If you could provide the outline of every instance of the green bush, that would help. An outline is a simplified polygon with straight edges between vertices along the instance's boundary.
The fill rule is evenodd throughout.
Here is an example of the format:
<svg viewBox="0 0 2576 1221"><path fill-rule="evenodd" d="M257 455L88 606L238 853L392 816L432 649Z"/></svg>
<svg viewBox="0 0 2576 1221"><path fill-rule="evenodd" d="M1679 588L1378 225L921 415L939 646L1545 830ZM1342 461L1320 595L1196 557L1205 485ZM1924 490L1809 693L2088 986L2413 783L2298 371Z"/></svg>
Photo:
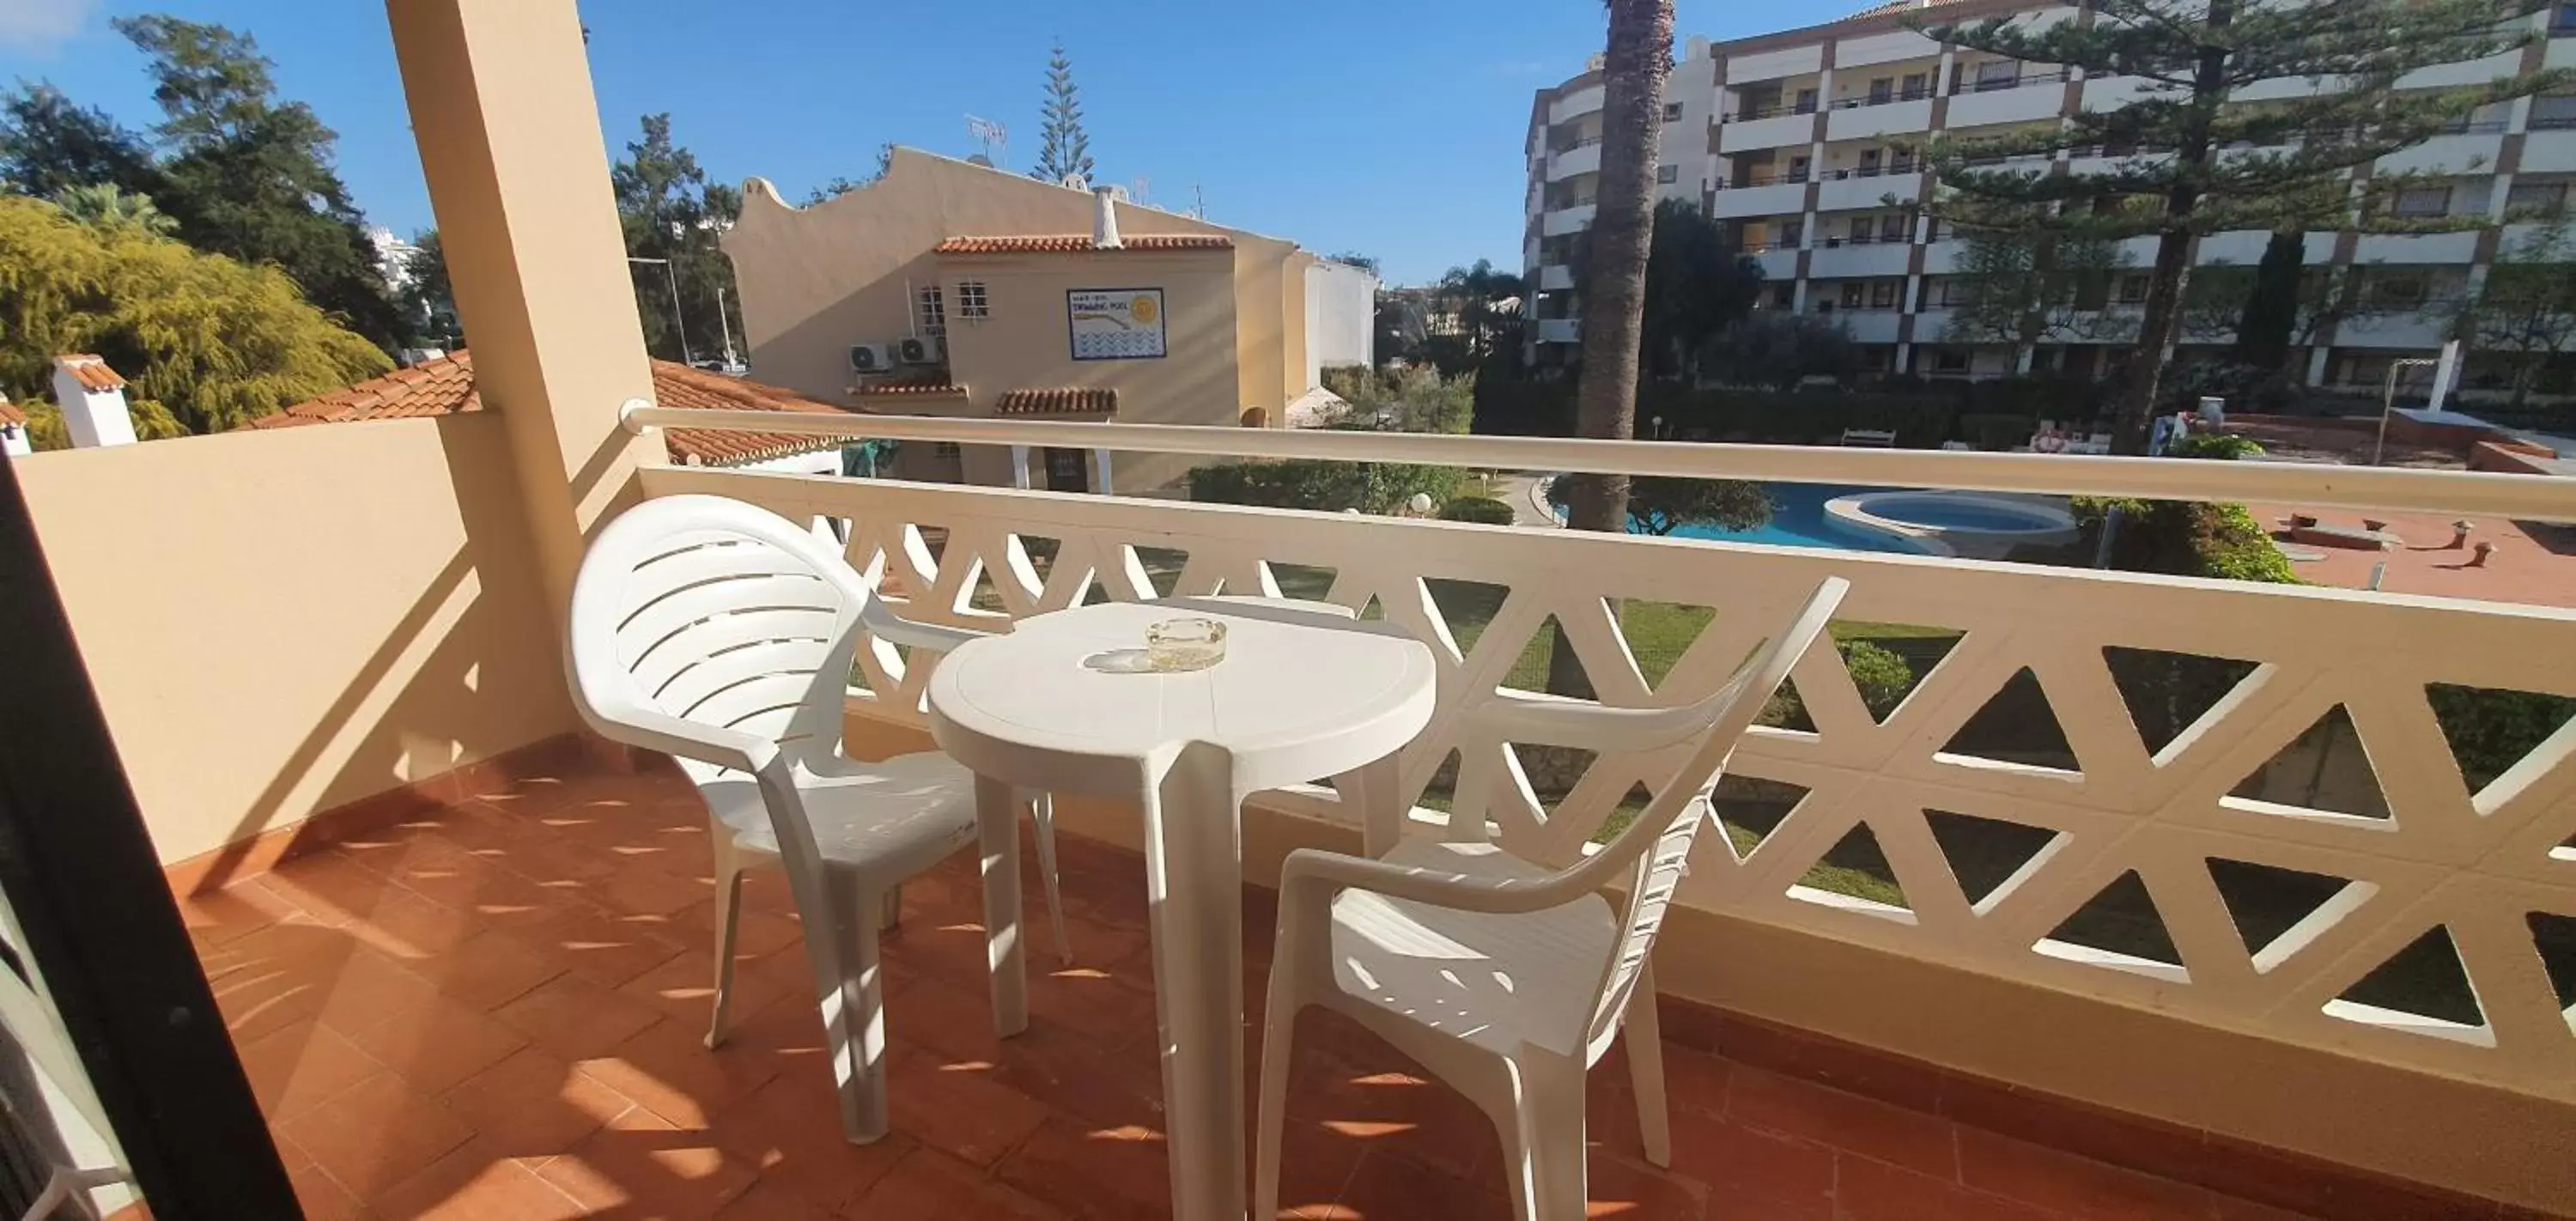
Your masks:
<svg viewBox="0 0 2576 1221"><path fill-rule="evenodd" d="M2191 433L2175 442L2167 451L2173 457L2213 460L2237 460L2261 457L2265 452L2262 446L2250 438L2231 434Z"/></svg>
<svg viewBox="0 0 2576 1221"><path fill-rule="evenodd" d="M2111 559L2113 569L2266 583L2305 584L2262 527L2242 504L2079 497L2070 503L2087 549L2096 547L2107 515L2116 508L2122 516Z"/></svg>
<svg viewBox="0 0 2576 1221"><path fill-rule="evenodd" d="M1510 525L1515 521L1516 515L1511 505L1501 500L1484 496L1458 496L1447 501L1439 508L1439 516L1444 520L1495 525Z"/></svg>
<svg viewBox="0 0 2576 1221"><path fill-rule="evenodd" d="M1866 639L1838 640L1835 644L1864 702L1874 717L1883 720L1902 702L1914 683L1914 673L1904 657ZM1815 727L1804 707L1802 697L1794 686L1785 684L1773 696L1757 719L1758 724L1813 733Z"/></svg>
<svg viewBox="0 0 2576 1221"><path fill-rule="evenodd" d="M1418 493L1428 494L1436 504L1475 490L1476 478L1462 468L1292 459L1276 461L1213 464L1192 469L1187 480L1193 501L1336 512L1353 508L1368 513L1388 513Z"/></svg>

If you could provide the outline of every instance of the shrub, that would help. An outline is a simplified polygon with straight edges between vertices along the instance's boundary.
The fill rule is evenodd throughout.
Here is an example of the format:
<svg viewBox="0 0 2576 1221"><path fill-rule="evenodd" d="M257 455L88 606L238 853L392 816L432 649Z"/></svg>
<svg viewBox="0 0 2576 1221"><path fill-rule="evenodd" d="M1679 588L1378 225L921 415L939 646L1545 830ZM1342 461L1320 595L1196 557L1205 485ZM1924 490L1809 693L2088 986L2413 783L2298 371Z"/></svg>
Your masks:
<svg viewBox="0 0 2576 1221"><path fill-rule="evenodd" d="M1439 516L1444 520L1495 525L1511 525L1517 516L1510 504L1491 497L1470 495L1455 497L1440 505Z"/></svg>
<svg viewBox="0 0 2576 1221"><path fill-rule="evenodd" d="M2193 433L2184 436L2169 448L2168 453L2173 457L2213 460L2237 460L2261 457L2265 452L2262 446L2250 438L2231 434Z"/></svg>
<svg viewBox="0 0 2576 1221"><path fill-rule="evenodd" d="M1903 700L1915 680L1910 666L1901 655L1865 639L1839 640L1835 644L1866 706L1875 718L1884 720ZM1802 697L1794 686L1785 684L1766 705L1756 721L1762 725L1811 732L1816 728L1805 710Z"/></svg>
<svg viewBox="0 0 2576 1221"><path fill-rule="evenodd" d="M2120 570L2269 583L2303 584L2286 558L2243 504L2079 497L2070 504L2088 549L2097 545L2105 519L2114 508L2121 513L2121 524L2113 546L2112 567Z"/></svg>
<svg viewBox="0 0 2576 1221"><path fill-rule="evenodd" d="M1214 464L1193 468L1187 479L1193 501L1335 512L1353 508L1370 513L1387 513L1417 493L1427 494L1438 504L1471 490L1475 477L1461 468L1293 459L1276 461Z"/></svg>

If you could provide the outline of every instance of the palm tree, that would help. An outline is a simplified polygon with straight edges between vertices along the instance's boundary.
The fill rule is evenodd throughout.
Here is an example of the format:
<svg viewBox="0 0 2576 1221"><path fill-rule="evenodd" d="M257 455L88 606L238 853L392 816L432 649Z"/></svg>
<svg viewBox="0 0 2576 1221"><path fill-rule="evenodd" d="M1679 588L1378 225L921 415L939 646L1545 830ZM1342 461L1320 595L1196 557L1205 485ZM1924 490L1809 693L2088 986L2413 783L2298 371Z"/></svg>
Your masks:
<svg viewBox="0 0 2576 1221"><path fill-rule="evenodd" d="M1608 24L1597 197L1584 293L1576 429L1581 438L1632 439L1641 361L1645 283L1652 229L1663 88L1670 71L1675 15L1673 0L1606 0ZM1616 532L1627 529L1629 482L1625 475L1580 475L1568 490L1568 523L1572 528ZM1562 633L1552 653L1550 689L1561 694L1585 694L1583 676Z"/></svg>
<svg viewBox="0 0 2576 1221"><path fill-rule="evenodd" d="M74 219L95 229L106 230L130 228L153 237L166 237L175 233L177 226L175 219L160 211L148 195L124 190L108 182L65 188L50 201Z"/></svg>

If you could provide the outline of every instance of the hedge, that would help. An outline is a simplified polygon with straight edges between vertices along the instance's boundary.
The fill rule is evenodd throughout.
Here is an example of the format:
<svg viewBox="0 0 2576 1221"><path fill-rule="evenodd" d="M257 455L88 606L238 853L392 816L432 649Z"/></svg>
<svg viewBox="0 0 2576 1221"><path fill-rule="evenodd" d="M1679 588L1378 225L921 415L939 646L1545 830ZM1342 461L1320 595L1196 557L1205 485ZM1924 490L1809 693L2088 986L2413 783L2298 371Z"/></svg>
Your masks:
<svg viewBox="0 0 2576 1221"><path fill-rule="evenodd" d="M1325 511L1356 509L1368 513L1388 513L1419 493L1428 494L1435 503L1444 503L1474 489L1475 477L1461 468L1299 459L1213 464L1192 469L1187 478L1192 501Z"/></svg>
<svg viewBox="0 0 2576 1221"><path fill-rule="evenodd" d="M2112 383L2054 373L1971 382L1891 379L1880 389L1853 392L1831 387L1799 390L1696 389L1677 383L1650 383L1640 388L1635 418L1642 434L1660 417L1665 435L1690 439L1809 444L1836 442L1847 427L1896 431L1900 447L1929 449L1953 439L1994 447L2025 443L2043 418L2071 427L2108 416ZM1486 376L1475 386L1474 431L1482 434L1568 436L1575 434L1575 381L1516 381Z"/></svg>
<svg viewBox="0 0 2576 1221"><path fill-rule="evenodd" d="M1495 525L1511 525L1516 519L1516 515L1511 505L1501 500L1484 496L1459 496L1449 500L1440 506L1439 515L1444 520Z"/></svg>

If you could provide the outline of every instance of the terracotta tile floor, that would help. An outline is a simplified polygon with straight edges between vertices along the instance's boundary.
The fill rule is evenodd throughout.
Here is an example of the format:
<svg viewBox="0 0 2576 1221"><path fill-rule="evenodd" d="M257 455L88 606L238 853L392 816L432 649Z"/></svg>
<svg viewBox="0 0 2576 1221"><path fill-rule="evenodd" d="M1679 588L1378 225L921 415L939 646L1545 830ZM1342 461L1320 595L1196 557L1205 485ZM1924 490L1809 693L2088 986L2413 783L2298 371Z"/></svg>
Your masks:
<svg viewBox="0 0 2576 1221"><path fill-rule="evenodd" d="M315 1218L966 1218L1161 1217L1167 1211L1141 860L1080 838L1066 842L1063 869L1077 965L1060 968L1043 936L1031 959L1032 1029L1007 1042L991 1034L971 852L906 888L903 926L886 941L895 1135L869 1148L842 1142L794 915L774 876L748 884L735 1036L720 1052L703 1049L712 907L706 829L693 793L671 772L547 779L317 854L182 904L221 1004L309 1215ZM1669 1172L1646 1167L1617 1054L1593 1075L1593 1216L1854 1221L2289 1217L2184 1186L1675 1046L1667 1048L1676 1152ZM1286 1198L1298 1218L1496 1217L1506 1212L1495 1137L1471 1106L1356 1028L1309 1016L1296 1051ZM1267 891L1247 890L1255 1013L1272 914Z"/></svg>

